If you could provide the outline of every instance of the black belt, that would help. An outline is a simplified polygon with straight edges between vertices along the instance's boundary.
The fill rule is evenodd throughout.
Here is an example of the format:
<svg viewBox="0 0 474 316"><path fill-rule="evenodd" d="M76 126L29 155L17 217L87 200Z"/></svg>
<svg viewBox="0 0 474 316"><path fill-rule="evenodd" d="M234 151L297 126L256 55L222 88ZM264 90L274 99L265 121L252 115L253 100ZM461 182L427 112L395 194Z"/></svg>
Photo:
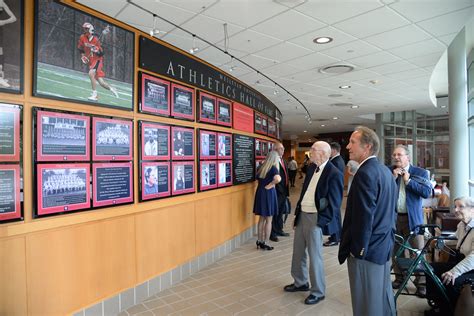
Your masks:
<svg viewBox="0 0 474 316"><path fill-rule="evenodd" d="M400 216L408 216L408 213L399 213L398 211L397 215Z"/></svg>

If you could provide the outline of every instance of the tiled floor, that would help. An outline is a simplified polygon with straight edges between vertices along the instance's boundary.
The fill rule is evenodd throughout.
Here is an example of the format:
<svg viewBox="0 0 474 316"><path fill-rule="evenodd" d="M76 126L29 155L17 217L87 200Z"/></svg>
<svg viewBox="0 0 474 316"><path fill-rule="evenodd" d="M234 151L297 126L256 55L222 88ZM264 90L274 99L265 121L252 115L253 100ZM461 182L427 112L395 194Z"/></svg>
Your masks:
<svg viewBox="0 0 474 316"><path fill-rule="evenodd" d="M253 315L352 315L349 285L346 264L340 266L337 260L338 247L323 248L327 291L325 300L318 304L310 306L303 303L308 293L304 292L288 293L283 291L283 286L293 282L290 274L293 234L291 228L287 226L286 231L291 232L291 237L282 237L278 243L273 243L274 251L264 251L256 249L255 240L247 243L219 261L184 280L175 286L149 298L141 304L135 305L119 315ZM401 296L398 301L398 316L423 315L423 310L428 308L426 301L412 296ZM291 189L291 198L293 207L299 195L300 190L298 182L297 187ZM290 216L287 224L291 224L292 216Z"/></svg>

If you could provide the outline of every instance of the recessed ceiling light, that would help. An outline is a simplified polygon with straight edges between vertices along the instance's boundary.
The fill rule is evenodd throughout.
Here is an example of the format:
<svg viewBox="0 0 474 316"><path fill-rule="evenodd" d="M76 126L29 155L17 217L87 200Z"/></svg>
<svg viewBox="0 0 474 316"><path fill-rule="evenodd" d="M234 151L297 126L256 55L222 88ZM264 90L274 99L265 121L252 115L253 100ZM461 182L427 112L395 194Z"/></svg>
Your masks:
<svg viewBox="0 0 474 316"><path fill-rule="evenodd" d="M354 67L350 65L340 64L336 64L338 65L332 65L323 67L319 69L320 74L321 73L330 74L341 74L350 72L354 70Z"/></svg>
<svg viewBox="0 0 474 316"><path fill-rule="evenodd" d="M344 95L340 94L329 94L328 97L341 97Z"/></svg>
<svg viewBox="0 0 474 316"><path fill-rule="evenodd" d="M336 117L331 118L334 120L338 120L340 118Z"/></svg>
<svg viewBox="0 0 474 316"><path fill-rule="evenodd" d="M352 109L356 109L360 107L357 105L352 105L351 107Z"/></svg>
<svg viewBox="0 0 474 316"><path fill-rule="evenodd" d="M313 42L317 44L326 44L331 42L334 40L330 37L318 37L314 39L313 38Z"/></svg>
<svg viewBox="0 0 474 316"><path fill-rule="evenodd" d="M348 89L352 87L349 85L342 85L338 87L341 89Z"/></svg>
<svg viewBox="0 0 474 316"><path fill-rule="evenodd" d="M448 106L444 105L441 105L440 108L446 108Z"/></svg>
<svg viewBox="0 0 474 316"><path fill-rule="evenodd" d="M324 127L325 127L325 124L322 124L319 126Z"/></svg>
<svg viewBox="0 0 474 316"><path fill-rule="evenodd" d="M369 82L372 84L376 84L380 81L376 80L370 80Z"/></svg>
<svg viewBox="0 0 474 316"><path fill-rule="evenodd" d="M307 133L307 131L305 130L302 132Z"/></svg>

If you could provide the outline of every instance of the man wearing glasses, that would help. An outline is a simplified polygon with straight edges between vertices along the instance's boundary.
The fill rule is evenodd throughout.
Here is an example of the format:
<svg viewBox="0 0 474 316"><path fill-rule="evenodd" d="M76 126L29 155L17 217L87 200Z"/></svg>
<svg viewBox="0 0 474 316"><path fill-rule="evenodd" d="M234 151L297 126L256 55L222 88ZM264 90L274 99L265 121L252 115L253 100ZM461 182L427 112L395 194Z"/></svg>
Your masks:
<svg viewBox="0 0 474 316"><path fill-rule="evenodd" d="M431 195L432 189L429 179L428 172L424 169L411 165L408 148L403 145L397 145L392 154L392 173L396 181L398 188L398 198L396 208L397 217L396 224L396 234L406 237L414 230L417 225L423 224L423 218L422 199L427 198ZM414 282L417 288L416 295L422 298L426 296L425 278L417 277ZM392 260L394 264L393 267L396 277L392 285L393 289L398 289L401 285L403 281L403 277L397 264ZM423 235L418 235L411 240L411 247L421 250L424 246L424 242ZM398 247L395 243L393 254L398 251Z"/></svg>

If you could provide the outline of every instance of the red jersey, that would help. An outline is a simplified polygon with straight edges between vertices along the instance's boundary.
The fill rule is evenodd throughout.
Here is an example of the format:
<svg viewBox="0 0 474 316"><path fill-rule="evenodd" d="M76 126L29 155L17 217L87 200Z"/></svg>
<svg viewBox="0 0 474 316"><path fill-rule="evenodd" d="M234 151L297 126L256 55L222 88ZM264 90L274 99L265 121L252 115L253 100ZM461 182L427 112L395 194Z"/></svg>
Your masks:
<svg viewBox="0 0 474 316"><path fill-rule="evenodd" d="M96 77L105 77L105 73L103 71L103 52L99 38L95 35L82 34L79 39L77 47L89 60L88 64L90 69L96 69Z"/></svg>

